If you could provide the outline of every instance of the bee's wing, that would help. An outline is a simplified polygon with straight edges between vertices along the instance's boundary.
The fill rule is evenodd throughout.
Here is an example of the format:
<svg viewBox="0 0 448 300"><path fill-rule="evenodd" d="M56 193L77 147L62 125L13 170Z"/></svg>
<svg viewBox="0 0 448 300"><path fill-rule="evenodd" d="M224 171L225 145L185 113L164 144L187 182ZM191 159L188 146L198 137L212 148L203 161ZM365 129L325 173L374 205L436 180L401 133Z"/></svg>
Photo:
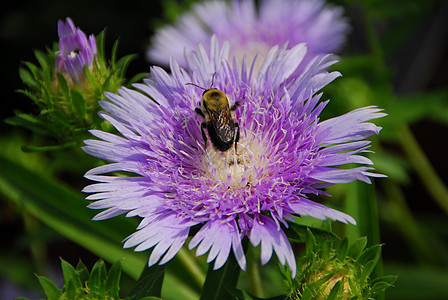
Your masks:
<svg viewBox="0 0 448 300"><path fill-rule="evenodd" d="M210 110L208 111L211 123L212 123L215 130L218 136L222 141L226 143L230 142L234 139L235 129L235 125L232 116L228 107L227 107L220 111L214 111Z"/></svg>

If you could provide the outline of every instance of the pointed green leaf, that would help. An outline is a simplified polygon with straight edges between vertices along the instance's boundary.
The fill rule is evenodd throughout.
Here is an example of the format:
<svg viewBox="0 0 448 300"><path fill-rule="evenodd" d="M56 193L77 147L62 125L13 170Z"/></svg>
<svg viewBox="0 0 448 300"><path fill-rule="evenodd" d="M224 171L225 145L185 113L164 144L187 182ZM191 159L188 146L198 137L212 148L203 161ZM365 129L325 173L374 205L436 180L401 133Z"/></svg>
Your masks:
<svg viewBox="0 0 448 300"><path fill-rule="evenodd" d="M80 259L77 265L76 270L76 271L79 275L81 282L87 282L89 278L89 271L85 265L83 264L81 260Z"/></svg>
<svg viewBox="0 0 448 300"><path fill-rule="evenodd" d="M33 89L37 89L39 86L38 82L37 82L29 71L23 68L20 68L19 71L19 75L24 84L26 84L29 88Z"/></svg>
<svg viewBox="0 0 448 300"><path fill-rule="evenodd" d="M335 274L336 273L332 272L330 273L316 281L309 284L310 287L314 289L318 289L324 285L328 284L327 283Z"/></svg>
<svg viewBox="0 0 448 300"><path fill-rule="evenodd" d="M370 275L374 269L378 261L379 260L372 260L364 264L360 278L360 282L363 283L367 281L367 279Z"/></svg>
<svg viewBox="0 0 448 300"><path fill-rule="evenodd" d="M46 135L49 133L50 129L48 126L48 124L44 122L40 119L32 115L20 113L13 117L12 117L5 119L5 122L11 125L16 126L21 126L31 130L39 134Z"/></svg>
<svg viewBox="0 0 448 300"><path fill-rule="evenodd" d="M385 282L391 285L395 283L398 278L398 276L394 275L388 275L380 277L373 279L374 280L370 281L370 284L374 284L380 282Z"/></svg>
<svg viewBox="0 0 448 300"><path fill-rule="evenodd" d="M76 289L74 284L73 280L69 280L64 282L64 294L67 299L76 299L80 291Z"/></svg>
<svg viewBox="0 0 448 300"><path fill-rule="evenodd" d="M42 276L37 276L40 284L42 287L48 300L59 300L62 295L62 291L50 280Z"/></svg>
<svg viewBox="0 0 448 300"><path fill-rule="evenodd" d="M119 42L120 41L116 40L113 45L111 53L111 64L113 69L117 68L116 67L117 55L118 50Z"/></svg>
<svg viewBox="0 0 448 300"><path fill-rule="evenodd" d="M104 298L105 296L105 282L107 274L106 271L106 267L104 261L101 259L95 263L90 273L90 276L88 282L88 286L90 290L91 293L94 294L100 298Z"/></svg>
<svg viewBox="0 0 448 300"><path fill-rule="evenodd" d="M61 91L62 91L64 97L67 102L68 102L70 93L70 88L68 84L66 79L65 78L62 74L63 73L58 72L57 74L59 86Z"/></svg>
<svg viewBox="0 0 448 300"><path fill-rule="evenodd" d="M363 252L359 258L357 259L357 263L364 265L369 262L373 260L377 262L379 258L381 253L381 245L374 245Z"/></svg>
<svg viewBox="0 0 448 300"><path fill-rule="evenodd" d="M82 288L82 283L80 277L72 265L65 261L65 260L61 259L61 266L63 274L64 282L64 286L67 291L67 286L72 286L75 291L81 288Z"/></svg>
<svg viewBox="0 0 448 300"><path fill-rule="evenodd" d="M121 271L122 265L121 260L119 260L113 264L109 270L106 281L106 288L107 296L108 296L114 299L119 299L119 286L121 275Z"/></svg>
<svg viewBox="0 0 448 300"><path fill-rule="evenodd" d="M97 96L101 96L101 88L97 81L95 77L87 66L85 66L84 71L84 73L96 97Z"/></svg>
<svg viewBox="0 0 448 300"><path fill-rule="evenodd" d="M35 50L34 52L35 56L39 63L42 69L43 70L45 71L49 69L50 68L50 64L49 57L43 52L39 50Z"/></svg>
<svg viewBox="0 0 448 300"><path fill-rule="evenodd" d="M41 105L41 101L39 101L39 99L34 95L30 92L25 90L17 90L17 92L24 95L33 101L34 103L40 107Z"/></svg>
<svg viewBox="0 0 448 300"><path fill-rule="evenodd" d="M73 109L78 117L81 119L86 119L86 101L83 95L77 90L71 90L70 93L70 97Z"/></svg>
<svg viewBox="0 0 448 300"><path fill-rule="evenodd" d="M337 250L336 254L338 259L341 261L345 261L346 257L347 257L348 249L348 239L346 238L344 238L341 243Z"/></svg>
<svg viewBox="0 0 448 300"><path fill-rule="evenodd" d="M373 293L379 293L383 292L390 287L392 285L386 282L378 282L372 286L371 291Z"/></svg>
<svg viewBox="0 0 448 300"><path fill-rule="evenodd" d="M217 270L213 270L213 263L209 264L206 278L200 300L221 300L231 299L231 296L229 292L229 288L236 288L241 270L232 252L228 258L225 264L221 268ZM247 244L247 240L242 242Z"/></svg>
<svg viewBox="0 0 448 300"><path fill-rule="evenodd" d="M128 79L127 87L129 88L135 83L140 82L150 74L148 73L141 73L134 75L129 81Z"/></svg>
<svg viewBox="0 0 448 300"><path fill-rule="evenodd" d="M305 240L306 244L306 257L309 258L313 256L314 256L314 251L316 247L316 240L313 234L309 228L307 228Z"/></svg>
<svg viewBox="0 0 448 300"><path fill-rule="evenodd" d="M136 59L137 55L133 54L130 54L123 57L118 61L116 65L116 69L118 70L118 74L119 78L124 78L126 71L129 65L132 61Z"/></svg>
<svg viewBox="0 0 448 300"><path fill-rule="evenodd" d="M144 297L151 296L161 297L161 292L165 271L165 266L155 265L154 266L145 268L142 274L135 287L131 291L129 295L129 300L138 300Z"/></svg>
<svg viewBox="0 0 448 300"><path fill-rule="evenodd" d="M104 53L105 46L106 30L102 30L96 37L97 49L97 54L98 60L104 61L105 59L105 51Z"/></svg>
<svg viewBox="0 0 448 300"><path fill-rule="evenodd" d="M365 248L367 244L367 237L359 237L354 243L350 245L348 252L348 256L352 257L354 259L358 259L361 254Z"/></svg>
<svg viewBox="0 0 448 300"><path fill-rule="evenodd" d="M112 84L115 79L116 72L111 72L104 82L102 87L103 91L116 92L113 87L113 84Z"/></svg>
<svg viewBox="0 0 448 300"><path fill-rule="evenodd" d="M337 299L337 297L341 290L343 285L343 281L341 280L340 280L336 282L330 292L327 298L327 300L333 300Z"/></svg>
<svg viewBox="0 0 448 300"><path fill-rule="evenodd" d="M312 300L314 298L312 293L310 289L307 287L306 287L303 292L303 296L302 296L301 300Z"/></svg>

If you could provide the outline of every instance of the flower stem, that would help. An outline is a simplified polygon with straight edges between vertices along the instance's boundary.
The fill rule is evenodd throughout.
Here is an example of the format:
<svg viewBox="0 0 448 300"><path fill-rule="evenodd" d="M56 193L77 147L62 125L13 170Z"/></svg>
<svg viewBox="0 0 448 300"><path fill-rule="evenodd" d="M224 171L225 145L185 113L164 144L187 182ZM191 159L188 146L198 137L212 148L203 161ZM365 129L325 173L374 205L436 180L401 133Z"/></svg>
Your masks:
<svg viewBox="0 0 448 300"><path fill-rule="evenodd" d="M251 247L247 256L248 260L248 262L247 269L252 289L252 292L255 297L263 298L264 296L264 291L262 282L260 274L260 270L258 261L254 258L254 248Z"/></svg>
<svg viewBox="0 0 448 300"><path fill-rule="evenodd" d="M398 130L399 141L403 150L407 156L428 192L444 212L448 215L448 189L437 174L423 151L408 126L401 126Z"/></svg>
<svg viewBox="0 0 448 300"><path fill-rule="evenodd" d="M177 257L190 273L192 277L198 286L201 287L203 284L205 280L205 275L201 268L198 265L195 260L194 261L184 248L181 248L179 252L177 253Z"/></svg>

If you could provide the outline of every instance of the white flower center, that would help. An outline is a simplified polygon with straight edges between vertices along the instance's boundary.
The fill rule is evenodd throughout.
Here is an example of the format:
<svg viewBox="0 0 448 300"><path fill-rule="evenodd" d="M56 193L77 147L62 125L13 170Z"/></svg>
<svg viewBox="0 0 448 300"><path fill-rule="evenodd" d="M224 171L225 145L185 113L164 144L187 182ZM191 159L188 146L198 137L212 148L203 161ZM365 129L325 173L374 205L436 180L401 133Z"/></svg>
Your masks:
<svg viewBox="0 0 448 300"><path fill-rule="evenodd" d="M237 60L239 66L241 66L243 61L244 56L246 56L248 67L251 67L253 60L257 57L256 61L254 65L254 71L253 69L254 74L257 74L263 63L266 56L272 47L264 42L260 42L255 40L251 40L243 45L238 43L235 43L236 46L233 46L230 51L230 57L235 56ZM235 45L232 42L231 45Z"/></svg>
<svg viewBox="0 0 448 300"><path fill-rule="evenodd" d="M76 58L76 57L80 52L80 50L78 49L74 49L76 50L71 51L69 55L70 57L75 58Z"/></svg>
<svg viewBox="0 0 448 300"><path fill-rule="evenodd" d="M235 190L245 189L248 186L256 184L259 180L265 176L265 168L267 164L267 158L263 155L264 151L256 139L246 139L238 141L237 152L235 152L235 146L224 152L223 152L212 147L209 142L202 165L203 174L211 181L218 185L220 184L225 185L230 189Z"/></svg>

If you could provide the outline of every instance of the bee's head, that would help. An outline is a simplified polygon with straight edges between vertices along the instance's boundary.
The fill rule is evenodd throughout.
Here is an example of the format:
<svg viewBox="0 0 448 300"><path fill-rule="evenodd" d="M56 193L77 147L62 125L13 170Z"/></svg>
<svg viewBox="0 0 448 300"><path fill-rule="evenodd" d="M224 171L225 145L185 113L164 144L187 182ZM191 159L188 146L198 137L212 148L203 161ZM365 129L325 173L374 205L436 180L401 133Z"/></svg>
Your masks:
<svg viewBox="0 0 448 300"><path fill-rule="evenodd" d="M203 102L201 106L204 105L209 109L217 110L222 109L223 109L227 106L230 106L230 102L229 99L226 94L222 91L218 89L214 88L209 88L203 92L202 99L201 103L202 102Z"/></svg>

